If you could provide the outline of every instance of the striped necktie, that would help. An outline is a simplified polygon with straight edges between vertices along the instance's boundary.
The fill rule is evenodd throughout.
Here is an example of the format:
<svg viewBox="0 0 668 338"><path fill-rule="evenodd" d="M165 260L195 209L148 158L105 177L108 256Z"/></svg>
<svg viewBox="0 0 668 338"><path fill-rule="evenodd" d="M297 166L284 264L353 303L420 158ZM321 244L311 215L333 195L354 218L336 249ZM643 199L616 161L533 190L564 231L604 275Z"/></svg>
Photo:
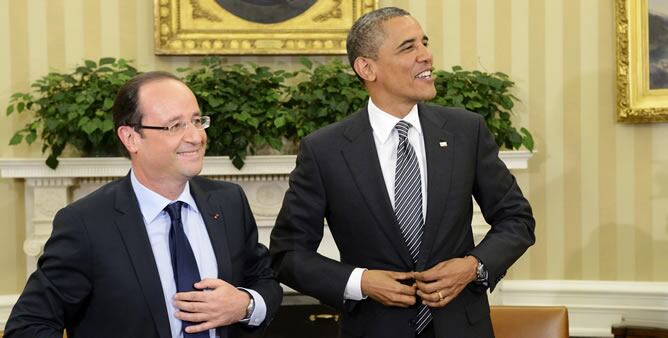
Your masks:
<svg viewBox="0 0 668 338"><path fill-rule="evenodd" d="M397 159L395 171L395 215L400 227L400 229L414 263L417 263L423 231L422 199L421 178L416 152L409 142L408 137L408 131L411 126L408 122L400 121L395 126L399 136L399 143L397 149ZM415 329L418 334L428 325L431 320L431 313L426 305L420 304L418 308L418 312Z"/></svg>

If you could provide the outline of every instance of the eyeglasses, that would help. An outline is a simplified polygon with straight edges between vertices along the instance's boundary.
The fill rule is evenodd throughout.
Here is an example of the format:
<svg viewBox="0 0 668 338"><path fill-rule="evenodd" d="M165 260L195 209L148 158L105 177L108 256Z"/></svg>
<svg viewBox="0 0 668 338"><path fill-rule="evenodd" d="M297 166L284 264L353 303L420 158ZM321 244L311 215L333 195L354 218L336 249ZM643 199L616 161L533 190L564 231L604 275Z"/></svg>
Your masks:
<svg viewBox="0 0 668 338"><path fill-rule="evenodd" d="M196 129L201 130L208 128L210 125L210 116L196 116L191 119L189 123L185 121L176 121L168 126L150 126L139 124L133 124L129 125L137 129L150 129L167 131L171 135L179 135L183 133L190 125L194 126Z"/></svg>

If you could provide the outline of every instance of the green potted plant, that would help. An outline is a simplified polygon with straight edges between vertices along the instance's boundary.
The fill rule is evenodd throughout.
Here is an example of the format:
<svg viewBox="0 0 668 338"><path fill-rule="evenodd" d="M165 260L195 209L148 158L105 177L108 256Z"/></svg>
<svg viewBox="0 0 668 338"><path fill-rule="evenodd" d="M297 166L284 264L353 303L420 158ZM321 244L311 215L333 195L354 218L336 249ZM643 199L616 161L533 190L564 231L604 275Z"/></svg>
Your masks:
<svg viewBox="0 0 668 338"><path fill-rule="evenodd" d="M184 74L184 82L192 89L198 100L202 113L211 116L212 126L207 130L208 138L207 155L229 156L234 166L239 169L243 166L245 157L249 153L254 154L257 149L267 145L277 150L281 150L286 117L283 103L286 91L285 79L293 76L292 73L281 70L273 71L268 68L250 64L223 65L219 57L209 57L202 60L202 66L197 68L183 68L178 71Z"/></svg>
<svg viewBox="0 0 668 338"><path fill-rule="evenodd" d="M466 71L456 65L451 72L440 70L435 72L435 83L437 94L431 102L445 106L466 108L483 116L489 129L494 136L499 147L509 149L518 149L522 146L533 152L534 142L531 134L526 128L520 128L520 132L512 125L511 116L514 103L517 99L510 91L514 85L507 75L501 72L491 73L477 71Z"/></svg>
<svg viewBox="0 0 668 338"><path fill-rule="evenodd" d="M117 90L138 72L123 59L103 58L98 62L86 60L84 65L76 68L73 73L50 73L31 84L34 92L16 93L11 96L7 110L7 114L31 111L34 115L34 119L15 133L10 140L10 146L24 141L31 145L39 136L43 142L42 152L50 151L45 163L54 170L58 164L58 158L68 144L84 156L108 156L116 154L117 147L112 118L111 109Z"/></svg>
<svg viewBox="0 0 668 338"><path fill-rule="evenodd" d="M294 73L251 64L223 65L219 57L203 58L200 67L179 69L184 81L197 96L201 111L212 118L212 125L207 131L209 137L207 155L229 156L234 166L240 169L247 155L255 153L259 148L268 147L281 150L286 139L297 144L300 139L316 129L337 121L356 111L366 103L367 93L348 65L337 59L327 63L315 65L307 59L300 60L304 67ZM38 137L43 141L42 152L50 151L45 164L54 169L65 147L70 146L84 156L116 155L117 144L110 110L117 91L123 83L139 72L122 59L103 58L96 62L88 60L72 73L50 73L32 84L33 93L15 93L11 98L6 113L32 111L35 118L14 134L9 142L13 145L24 141L31 145ZM511 92L514 83L505 74L463 70L455 66L451 72L435 71L437 95L431 102L447 106L463 107L483 115L500 148L512 149L525 148L533 151L533 138L525 128L515 129L510 120L515 99Z"/></svg>

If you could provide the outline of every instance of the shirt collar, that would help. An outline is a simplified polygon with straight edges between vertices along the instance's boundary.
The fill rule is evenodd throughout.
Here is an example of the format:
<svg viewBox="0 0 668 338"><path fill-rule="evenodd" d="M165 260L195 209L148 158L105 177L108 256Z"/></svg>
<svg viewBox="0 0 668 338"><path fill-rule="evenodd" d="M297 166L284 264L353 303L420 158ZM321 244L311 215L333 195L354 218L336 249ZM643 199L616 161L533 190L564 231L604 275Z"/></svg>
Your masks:
<svg viewBox="0 0 668 338"><path fill-rule="evenodd" d="M402 120L382 110L374 104L370 97L368 103L369 120L374 133L375 133L382 144L387 142L394 129L396 124L400 121L403 120L411 124L413 128L417 131L420 136L422 136L420 121L418 111L417 104L413 106L407 115Z"/></svg>
<svg viewBox="0 0 668 338"><path fill-rule="evenodd" d="M198 213L199 213L197 206L190 192L189 186L189 182L187 182L183 191L174 202L151 190L139 182L132 169L130 175L132 187L137 198L141 212L144 218L146 224L151 223L164 209L167 205L177 201L181 201L187 204L190 209Z"/></svg>

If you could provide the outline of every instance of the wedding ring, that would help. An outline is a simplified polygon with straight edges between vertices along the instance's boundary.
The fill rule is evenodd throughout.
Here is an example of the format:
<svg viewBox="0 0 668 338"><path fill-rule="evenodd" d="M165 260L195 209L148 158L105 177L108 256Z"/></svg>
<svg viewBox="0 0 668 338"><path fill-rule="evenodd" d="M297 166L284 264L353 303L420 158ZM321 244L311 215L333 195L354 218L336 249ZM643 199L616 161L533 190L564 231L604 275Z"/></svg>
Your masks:
<svg viewBox="0 0 668 338"><path fill-rule="evenodd" d="M441 293L442 292L438 291L437 292L439 296L439 299L441 302L444 298Z"/></svg>

